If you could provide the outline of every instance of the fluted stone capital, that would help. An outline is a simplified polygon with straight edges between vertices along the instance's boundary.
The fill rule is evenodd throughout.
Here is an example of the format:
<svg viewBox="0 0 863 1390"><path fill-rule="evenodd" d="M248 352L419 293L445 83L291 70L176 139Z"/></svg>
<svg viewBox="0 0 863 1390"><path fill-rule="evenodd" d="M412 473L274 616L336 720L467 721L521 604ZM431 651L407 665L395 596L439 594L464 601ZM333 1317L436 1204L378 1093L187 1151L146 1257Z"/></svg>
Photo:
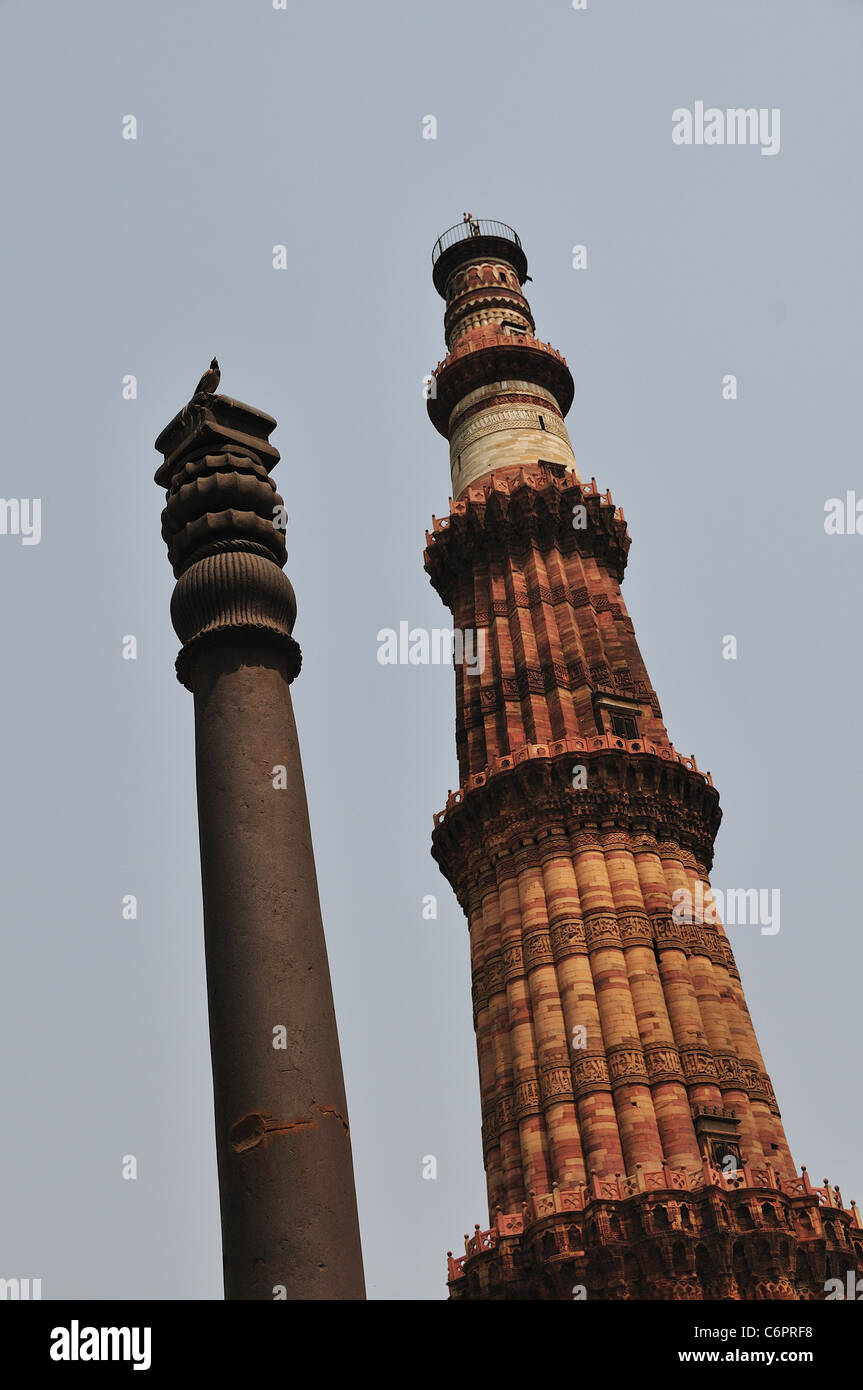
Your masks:
<svg viewBox="0 0 863 1390"><path fill-rule="evenodd" d="M155 482L166 489L166 505L162 515L162 533L177 581L171 603L172 624L183 645L176 664L178 677L187 688L193 689L195 660L205 646L226 638L239 642L264 639L286 653L288 679L292 681L300 669L301 651L292 636L297 607L293 589L282 568L287 558L283 533L273 520L284 515L284 504L269 474L280 456L268 438L276 423L273 417L227 396L202 394L193 398L159 435L155 446L165 459L155 473Z"/></svg>

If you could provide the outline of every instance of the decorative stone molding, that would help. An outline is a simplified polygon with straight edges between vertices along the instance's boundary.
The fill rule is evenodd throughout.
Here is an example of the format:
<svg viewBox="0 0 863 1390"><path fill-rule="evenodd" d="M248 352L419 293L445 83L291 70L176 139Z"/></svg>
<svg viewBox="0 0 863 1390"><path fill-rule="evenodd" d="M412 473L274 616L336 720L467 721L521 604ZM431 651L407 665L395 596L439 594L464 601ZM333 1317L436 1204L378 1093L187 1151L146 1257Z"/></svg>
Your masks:
<svg viewBox="0 0 863 1390"><path fill-rule="evenodd" d="M539 1079L535 1076L517 1082L515 1089L515 1110L519 1121L529 1115L541 1113L541 1105Z"/></svg>
<svg viewBox="0 0 863 1390"><path fill-rule="evenodd" d="M586 950L586 935L583 921L576 919L567 919L552 925L550 932L550 940L555 959L560 960L568 955L577 954L584 954Z"/></svg>
<svg viewBox="0 0 863 1390"><path fill-rule="evenodd" d="M683 1080L684 1076L679 1052L673 1047L666 1044L653 1044L649 1043L644 1045L645 1062L646 1068L650 1081Z"/></svg>
<svg viewBox="0 0 863 1390"><path fill-rule="evenodd" d="M522 759L514 754L491 774L475 778L448 800L446 811L436 816L431 851L465 907L468 903L472 884L495 855L515 856L521 864L536 867L559 851L559 840L535 841L537 823L561 829L569 841L571 855L603 851L599 823L613 819L621 825L643 823L646 818L665 831L697 846L702 856L709 860L719 819L718 797L703 775L677 765L674 788L663 775L665 761L655 754L639 754L639 790L625 793L621 785L630 756L629 750L583 749L577 753L587 768L587 788L576 792L571 787L572 752L555 753L553 743ZM656 918L656 939L688 949L692 939L693 924L675 923L669 915ZM620 940L616 917L607 932Z"/></svg>
<svg viewBox="0 0 863 1390"><path fill-rule="evenodd" d="M745 1083L740 1062L736 1054L725 1052L715 1052L714 1059L720 1084L723 1089L739 1089L744 1087Z"/></svg>
<svg viewBox="0 0 863 1390"><path fill-rule="evenodd" d="M496 1132L499 1135L508 1129L517 1128L517 1114L514 1100L511 1094L505 1094L497 1099L495 1109L495 1116Z"/></svg>
<svg viewBox="0 0 863 1390"><path fill-rule="evenodd" d="M574 1093L577 1098L592 1091L598 1090L611 1091L610 1081L609 1068L605 1055L585 1053L576 1053L572 1064L573 1086Z"/></svg>
<svg viewBox="0 0 863 1390"><path fill-rule="evenodd" d="M435 389L427 403L429 417L437 430L447 437L452 410L468 392L497 381L532 380L553 393L562 415L568 413L574 394L574 384L565 360L555 348L529 335L511 335L495 324L470 329L458 338L444 360L438 363L432 374Z"/></svg>
<svg viewBox="0 0 863 1390"><path fill-rule="evenodd" d="M653 939L653 931L650 920L646 915L631 913L623 913L618 916L618 923L621 941L624 946L652 944Z"/></svg>
<svg viewBox="0 0 863 1390"><path fill-rule="evenodd" d="M505 948L502 952L502 958L504 975L507 981L522 976L524 972L524 961L522 947L520 943Z"/></svg>
<svg viewBox="0 0 863 1390"><path fill-rule="evenodd" d="M280 455L267 439L276 422L272 417L229 397L200 395L183 408L159 436L155 446L165 457L154 478L166 491L166 505L162 515L162 533L177 580L171 606L172 622L184 646L177 659L177 677L192 690L196 656L205 644L224 638L263 641L283 652L290 681L300 669L300 650L292 635L297 608L293 589L282 568L287 556L284 539L273 518L284 505L269 474Z"/></svg>
<svg viewBox="0 0 863 1390"><path fill-rule="evenodd" d="M598 558L618 582L622 579L630 543L625 521L607 494L602 495L570 473L560 479L524 467L513 477L499 478L494 473L469 487L464 497L452 505L448 518L433 518L433 531L426 533L425 567L442 600L452 609L460 577L471 572L475 552L493 549L515 560L524 557L534 545L542 550L557 547L565 554L576 552ZM573 507L584 506L588 523L582 530L573 529Z"/></svg>
<svg viewBox="0 0 863 1390"><path fill-rule="evenodd" d="M455 452L465 449L472 443L489 434L499 431L523 428L528 429L539 429L539 412L538 408L521 405L487 409L474 415L453 434L451 445ZM556 434L568 442L568 434L562 420L551 411L543 415L544 431Z"/></svg>
<svg viewBox="0 0 863 1390"><path fill-rule="evenodd" d="M541 930L525 936L523 944L524 962L527 971L540 964L553 963L554 958L551 944L550 933L546 930Z"/></svg>
<svg viewBox="0 0 863 1390"><path fill-rule="evenodd" d="M823 1299L830 1259L863 1276L863 1232L857 1211L842 1209L835 1189L812 1187L806 1175L786 1182L768 1163L758 1170L746 1166L731 1179L705 1161L699 1170L663 1168L654 1172L641 1168L627 1176L532 1195L520 1212L498 1212L490 1229L475 1228L460 1257L448 1252L448 1281L452 1299L523 1299L571 1301L573 1284L585 1286L590 1302L633 1298L649 1300Z"/></svg>
<svg viewBox="0 0 863 1390"><path fill-rule="evenodd" d="M613 1089L617 1089L619 1083L648 1083L648 1076L644 1054L640 1047L628 1046L617 1046L608 1048L608 1069Z"/></svg>
<svg viewBox="0 0 863 1390"><path fill-rule="evenodd" d="M573 1092L572 1073L569 1067L555 1067L543 1071L540 1076L540 1091L543 1102L555 1102L565 1099L573 1099Z"/></svg>
<svg viewBox="0 0 863 1390"><path fill-rule="evenodd" d="M589 951L605 947L619 947L621 943L621 935L617 917L613 914L601 913L593 915L586 915L584 923L587 945Z"/></svg>
<svg viewBox="0 0 863 1390"><path fill-rule="evenodd" d="M680 1047L681 1063L684 1075L689 1083L703 1083L718 1082L718 1072L713 1055L709 1050L692 1046L684 1045Z"/></svg>

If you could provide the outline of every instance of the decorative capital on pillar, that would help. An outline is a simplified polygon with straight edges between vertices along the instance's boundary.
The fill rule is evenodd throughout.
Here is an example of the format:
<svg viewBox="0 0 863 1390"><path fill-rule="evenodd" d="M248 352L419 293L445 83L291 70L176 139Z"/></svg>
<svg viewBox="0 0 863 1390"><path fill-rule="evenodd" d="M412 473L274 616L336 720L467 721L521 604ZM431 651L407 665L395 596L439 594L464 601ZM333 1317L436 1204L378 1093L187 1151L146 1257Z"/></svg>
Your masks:
<svg viewBox="0 0 863 1390"><path fill-rule="evenodd" d="M268 438L276 424L275 418L227 396L198 393L158 436L155 446L164 458L155 475L156 484L166 489L166 505L162 515L162 534L177 581L171 604L172 622L183 646L176 663L178 679L193 690L195 661L204 647L217 640L266 640L286 653L288 680L293 680L300 669L301 651L291 635L297 611L293 589L282 568L288 558L283 533L284 503L269 475L280 455Z"/></svg>

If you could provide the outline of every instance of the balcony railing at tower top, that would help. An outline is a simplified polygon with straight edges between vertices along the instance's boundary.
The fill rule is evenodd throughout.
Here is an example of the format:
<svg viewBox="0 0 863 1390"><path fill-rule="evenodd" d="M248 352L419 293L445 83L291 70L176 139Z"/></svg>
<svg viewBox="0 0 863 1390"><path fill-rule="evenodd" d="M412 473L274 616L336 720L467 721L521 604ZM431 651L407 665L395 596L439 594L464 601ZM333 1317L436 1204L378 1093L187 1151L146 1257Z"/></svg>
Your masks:
<svg viewBox="0 0 863 1390"><path fill-rule="evenodd" d="M486 236L495 237L510 241L521 249L521 243L518 234L506 224L494 220L469 218L450 228L438 238L432 253L433 266L444 251L454 244L472 237Z"/></svg>
<svg viewBox="0 0 863 1390"><path fill-rule="evenodd" d="M812 1185L804 1165L800 1177L785 1178L767 1162L760 1166L742 1162L742 1167L732 1173L716 1168L705 1158L700 1169L670 1169L664 1162L659 1170L647 1171L639 1162L633 1175L601 1179L592 1173L587 1183L565 1190L554 1182L552 1192L538 1195L531 1192L529 1201L523 1202L520 1212L504 1213L498 1206L494 1226L484 1231L476 1224L474 1237L465 1235L465 1255L454 1259L451 1251L447 1252L449 1282L465 1276L464 1265L471 1257L494 1249L502 1237L516 1237L535 1224L562 1213L585 1211L592 1202L622 1201L655 1191L687 1193L710 1187L728 1191L757 1192L759 1201L771 1190L793 1201L815 1197L819 1210L831 1209L851 1216L848 1226L856 1232L863 1229L863 1219L855 1201L845 1207L839 1187L832 1187L826 1178L823 1188Z"/></svg>

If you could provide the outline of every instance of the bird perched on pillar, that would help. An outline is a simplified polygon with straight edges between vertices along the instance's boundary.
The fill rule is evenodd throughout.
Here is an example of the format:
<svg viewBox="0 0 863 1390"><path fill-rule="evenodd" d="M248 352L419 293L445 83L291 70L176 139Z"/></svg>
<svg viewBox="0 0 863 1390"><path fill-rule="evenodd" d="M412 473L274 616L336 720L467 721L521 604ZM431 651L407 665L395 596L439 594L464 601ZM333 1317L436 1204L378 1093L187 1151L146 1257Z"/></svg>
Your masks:
<svg viewBox="0 0 863 1390"><path fill-rule="evenodd" d="M204 393L211 394L215 393L220 382L220 368L217 360L214 356L208 369L201 378L197 386L194 394Z"/></svg>

